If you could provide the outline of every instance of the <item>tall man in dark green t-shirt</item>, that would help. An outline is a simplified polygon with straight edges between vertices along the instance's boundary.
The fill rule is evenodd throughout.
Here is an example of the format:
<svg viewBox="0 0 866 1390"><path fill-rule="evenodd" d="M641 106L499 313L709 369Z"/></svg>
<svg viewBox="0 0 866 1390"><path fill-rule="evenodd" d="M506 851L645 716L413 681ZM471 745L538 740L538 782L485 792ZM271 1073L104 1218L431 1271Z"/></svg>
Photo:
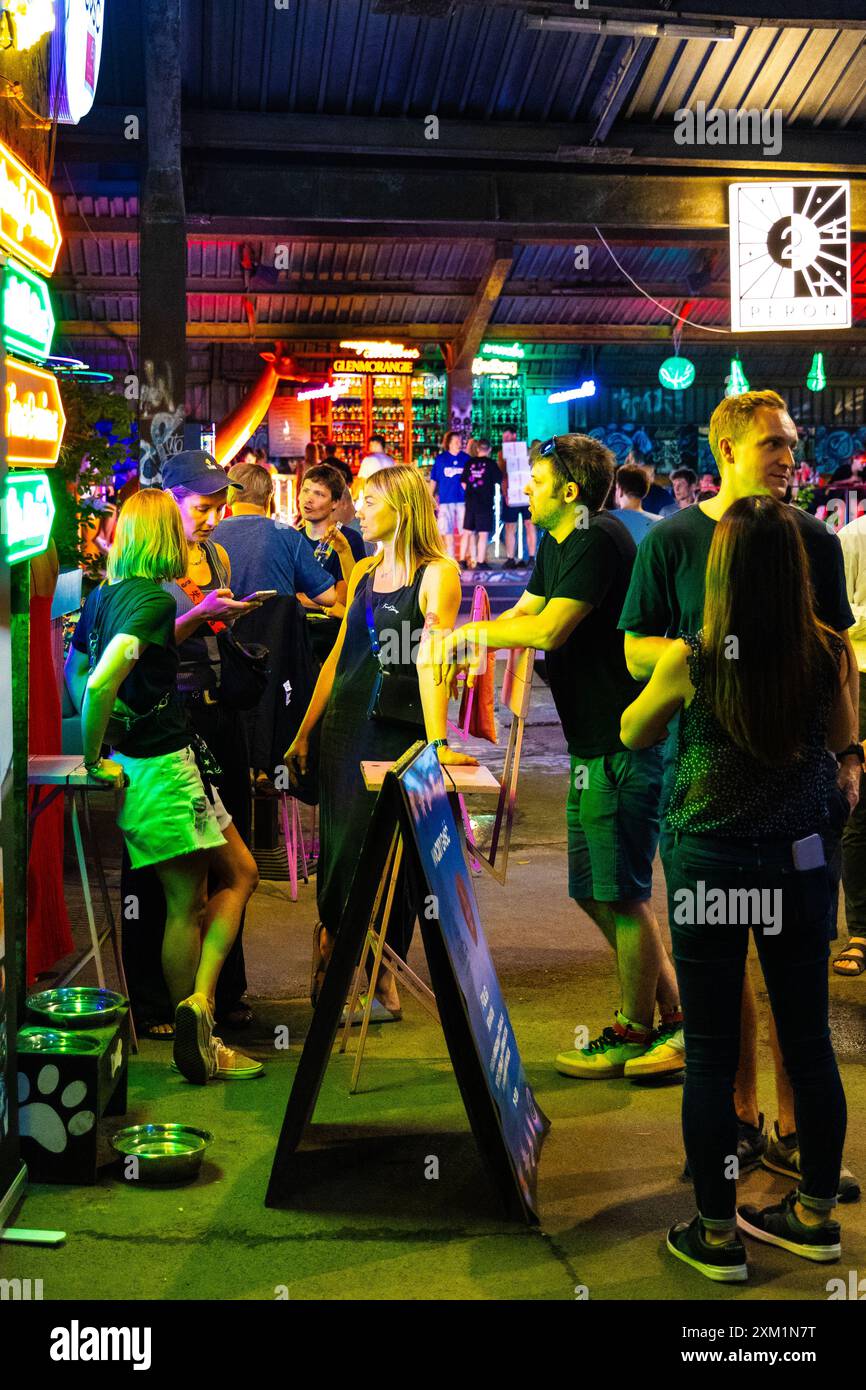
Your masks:
<svg viewBox="0 0 866 1390"><path fill-rule="evenodd" d="M547 651L547 673L572 762L567 811L570 894L600 928L617 955L622 999L613 1024L587 1045L557 1054L556 1068L568 1076L592 1078L645 1075L682 1069L682 1054L668 1044L682 1028L676 979L651 905L652 867L658 836L662 761L659 747L630 753L619 740L620 715L638 691L627 670L617 624L636 554L635 541L612 514L600 511L613 482L614 458L598 441L578 434L557 437L532 451L529 495L532 520L546 532L529 585L513 609L493 621L467 624L446 639L439 676L452 683L458 667L474 665L466 652L527 647ZM661 1028L652 1029L656 1001L661 1012Z"/></svg>
<svg viewBox="0 0 866 1390"><path fill-rule="evenodd" d="M783 502L792 477L798 435L783 399L775 391L756 391L723 400L710 417L709 442L722 477L719 493L655 525L641 543L619 625L625 633L625 658L635 680L647 681L664 651L679 633L697 634L703 624L706 564L716 524L737 498L769 494ZM796 1175L797 1151L793 1096L784 1068L773 1024L770 1032L776 1071L779 1116L769 1148L757 1102L757 1015L754 991L746 971L741 1019L740 1063L734 1099L740 1124L738 1151L740 1170L758 1163ZM855 714L851 745L857 748L858 670L846 631L854 622L847 596L840 542L830 529L799 508L792 508L809 560L817 617L843 637L849 652L849 689ZM856 805L861 763L857 755L840 755L839 786L850 805ZM663 829L660 848L664 863L667 845ZM668 742L668 771L672 770L672 740Z"/></svg>

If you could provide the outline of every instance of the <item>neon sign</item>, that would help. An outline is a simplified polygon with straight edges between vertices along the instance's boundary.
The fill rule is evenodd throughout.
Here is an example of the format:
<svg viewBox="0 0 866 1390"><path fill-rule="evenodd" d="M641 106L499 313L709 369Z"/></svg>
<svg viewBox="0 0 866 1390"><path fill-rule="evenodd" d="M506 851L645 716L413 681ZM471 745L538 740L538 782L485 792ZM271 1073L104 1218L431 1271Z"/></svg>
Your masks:
<svg viewBox="0 0 866 1390"><path fill-rule="evenodd" d="M7 460L10 465L37 466L53 466L57 461L65 427L66 419L56 379L52 374L36 367L23 364L7 357L5 361L6 379L4 409L4 423L7 442Z"/></svg>
<svg viewBox="0 0 866 1390"><path fill-rule="evenodd" d="M48 477L43 473L12 474L7 477L3 502L3 521L4 545L7 561L12 564L44 552L48 545L55 509Z"/></svg>
<svg viewBox="0 0 866 1390"><path fill-rule="evenodd" d="M677 355L665 359L659 367L658 375L661 385L670 390L683 390L691 386L695 379L696 371L694 364L687 358Z"/></svg>
<svg viewBox="0 0 866 1390"><path fill-rule="evenodd" d="M51 39L51 78L50 109L61 123L76 124L89 112L93 104L99 73L104 24L104 0L57 0L59 20Z"/></svg>
<svg viewBox="0 0 866 1390"><path fill-rule="evenodd" d="M739 357L731 359L730 370L725 395L729 398L742 394L750 390L750 385Z"/></svg>
<svg viewBox="0 0 866 1390"><path fill-rule="evenodd" d="M518 373L518 363L515 359L506 360L495 358L476 357L472 364L472 374L476 376L488 375L492 376L515 377Z"/></svg>
<svg viewBox="0 0 866 1390"><path fill-rule="evenodd" d="M561 403L571 400L592 397L596 394L596 383L594 379L587 379L577 387L549 395L547 399L549 404Z"/></svg>
<svg viewBox="0 0 866 1390"><path fill-rule="evenodd" d="M46 35L54 30L55 20L53 0L7 0L0 13L0 39L8 35L8 43L4 44L21 52L26 51L38 44Z"/></svg>
<svg viewBox="0 0 866 1390"><path fill-rule="evenodd" d="M413 369L413 360L401 358L386 358L360 357L361 358L338 359L333 362L333 372L340 375L410 375Z"/></svg>
<svg viewBox="0 0 866 1390"><path fill-rule="evenodd" d="M807 388L815 393L825 389L827 382L823 352L817 350L813 355L812 362L806 380Z"/></svg>
<svg viewBox="0 0 866 1390"><path fill-rule="evenodd" d="M298 392L296 397L299 401L325 398L336 399L346 392L347 386L344 381L338 381L332 384L324 384L323 386Z"/></svg>
<svg viewBox="0 0 866 1390"><path fill-rule="evenodd" d="M55 320L46 283L38 276L10 259L2 274L2 299L0 303L0 331L4 345L8 350L42 360L49 353L55 328Z"/></svg>
<svg viewBox="0 0 866 1390"><path fill-rule="evenodd" d="M6 146L0 143L0 245L34 269L50 275L54 270L62 239L51 193Z"/></svg>
<svg viewBox="0 0 866 1390"><path fill-rule="evenodd" d="M350 349L358 356L366 359L373 358L404 359L415 360L420 356L420 350L388 341L358 340L344 340L339 343L341 348Z"/></svg>
<svg viewBox="0 0 866 1390"><path fill-rule="evenodd" d="M481 348L482 355L495 355L501 357L522 359L525 355L524 349L517 343L509 345L505 344L484 343Z"/></svg>

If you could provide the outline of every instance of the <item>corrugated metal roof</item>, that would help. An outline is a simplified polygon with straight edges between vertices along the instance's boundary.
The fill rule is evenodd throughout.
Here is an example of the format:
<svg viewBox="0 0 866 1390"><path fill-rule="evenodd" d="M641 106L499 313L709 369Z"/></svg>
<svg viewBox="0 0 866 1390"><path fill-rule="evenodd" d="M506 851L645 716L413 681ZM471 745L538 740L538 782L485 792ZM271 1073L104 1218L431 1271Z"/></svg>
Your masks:
<svg viewBox="0 0 866 1390"><path fill-rule="evenodd" d="M523 10L502 5L455 5L449 14L437 17L408 13L377 13L374 0L296 0L279 10L272 0L184 0L182 52L185 103L196 109L376 115L424 115L432 112L466 120L585 121L628 44L629 39L526 29ZM625 110L626 118L659 120L688 101L700 99L726 107L780 106L788 121L806 125L862 126L866 121L866 80L862 49L866 35L845 29L775 28L765 20L758 28L738 27L733 44L663 38L644 44L643 71ZM141 0L110 0L97 101L124 107L144 105L143 64L129 59L143 50ZM646 7L646 14L658 17L658 7Z"/></svg>
<svg viewBox="0 0 866 1390"><path fill-rule="evenodd" d="M625 114L630 118L659 120L672 118L676 109L701 101L724 109L753 107L782 110L786 125L861 125L866 119L866 34L859 31L799 28L775 29L769 26L757 28L737 27L734 43L716 43L700 40L658 39Z"/></svg>

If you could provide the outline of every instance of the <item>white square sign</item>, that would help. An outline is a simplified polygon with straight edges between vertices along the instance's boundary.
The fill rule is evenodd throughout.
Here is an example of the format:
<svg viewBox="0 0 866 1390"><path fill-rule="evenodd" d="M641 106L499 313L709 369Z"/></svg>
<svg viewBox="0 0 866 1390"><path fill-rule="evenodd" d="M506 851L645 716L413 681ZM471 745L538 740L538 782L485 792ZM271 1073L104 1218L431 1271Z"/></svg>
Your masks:
<svg viewBox="0 0 866 1390"><path fill-rule="evenodd" d="M850 182L843 180L808 180L732 184L729 189L731 305L731 331L789 330L850 328L852 321L850 218Z"/></svg>

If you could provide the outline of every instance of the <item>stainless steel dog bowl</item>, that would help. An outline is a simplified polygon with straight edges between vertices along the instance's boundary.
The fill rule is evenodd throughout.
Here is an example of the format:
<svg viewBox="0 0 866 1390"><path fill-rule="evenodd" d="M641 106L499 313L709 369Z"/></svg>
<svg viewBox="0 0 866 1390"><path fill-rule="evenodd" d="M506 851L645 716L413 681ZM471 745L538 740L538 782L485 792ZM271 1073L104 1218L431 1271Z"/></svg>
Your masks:
<svg viewBox="0 0 866 1390"><path fill-rule="evenodd" d="M26 1027L20 1030L17 1036L18 1051L22 1053L36 1053L43 1052L87 1055L91 1055L99 1051L101 1044L99 1039L88 1036L84 1033L66 1032L46 1028Z"/></svg>
<svg viewBox="0 0 866 1390"><path fill-rule="evenodd" d="M178 1182L190 1180L198 1173L206 1150L213 1141L212 1133L182 1124L170 1123L166 1124L146 1124L127 1127L114 1134L111 1139L112 1147L124 1158L134 1157L138 1162L137 1179L146 1182Z"/></svg>
<svg viewBox="0 0 866 1390"><path fill-rule="evenodd" d="M106 1026L115 1020L119 1012L128 1006L128 1001L124 996L109 990L96 987L64 987L44 991L27 999L27 1011L40 1021L58 1028L90 1028Z"/></svg>

